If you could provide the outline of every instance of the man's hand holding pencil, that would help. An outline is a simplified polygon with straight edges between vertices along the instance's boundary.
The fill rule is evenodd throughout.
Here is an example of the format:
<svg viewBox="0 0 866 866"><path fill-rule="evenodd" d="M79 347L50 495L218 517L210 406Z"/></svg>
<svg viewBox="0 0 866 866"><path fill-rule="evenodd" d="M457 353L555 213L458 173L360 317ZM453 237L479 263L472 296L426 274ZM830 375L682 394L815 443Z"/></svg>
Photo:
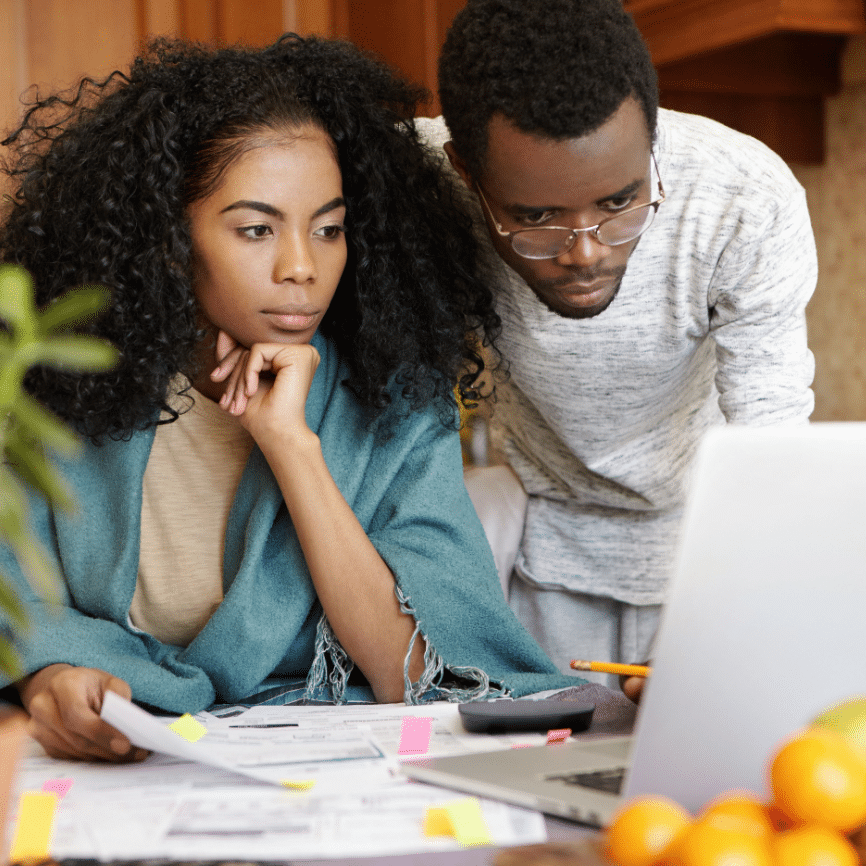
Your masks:
<svg viewBox="0 0 866 866"><path fill-rule="evenodd" d="M651 674L652 670L648 665L640 665L602 662L598 661L573 660L569 663L571 668L580 671L589 671L612 674L620 676L620 686L624 694L635 703L639 703L646 678Z"/></svg>

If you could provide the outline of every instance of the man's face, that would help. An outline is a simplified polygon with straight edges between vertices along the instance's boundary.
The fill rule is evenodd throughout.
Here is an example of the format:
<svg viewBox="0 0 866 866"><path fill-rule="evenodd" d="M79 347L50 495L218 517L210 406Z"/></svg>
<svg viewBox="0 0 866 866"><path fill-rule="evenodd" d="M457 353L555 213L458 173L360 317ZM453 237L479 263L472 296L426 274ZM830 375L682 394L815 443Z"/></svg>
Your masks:
<svg viewBox="0 0 866 866"><path fill-rule="evenodd" d="M502 115L494 115L489 124L488 152L482 175L473 178L449 141L445 148L455 168L472 190L482 189L493 216L505 232L541 226L588 228L619 212L653 200L656 192L651 179L651 145L645 117L637 101L629 97L606 123L588 136L559 140L521 132ZM568 318L588 318L602 313L614 299L626 269L627 262L639 239L612 247L601 244L588 232L579 233L571 250L552 259L532 260L516 254L509 239L498 234L489 214L485 213L492 242L501 258L525 280L538 297L551 311Z"/></svg>

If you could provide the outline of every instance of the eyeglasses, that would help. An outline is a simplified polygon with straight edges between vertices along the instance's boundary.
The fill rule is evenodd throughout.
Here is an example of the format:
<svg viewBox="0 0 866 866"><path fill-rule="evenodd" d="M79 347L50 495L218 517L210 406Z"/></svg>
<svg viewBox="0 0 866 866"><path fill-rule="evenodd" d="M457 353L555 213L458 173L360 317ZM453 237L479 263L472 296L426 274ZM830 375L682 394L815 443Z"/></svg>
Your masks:
<svg viewBox="0 0 866 866"><path fill-rule="evenodd" d="M574 229L565 227L545 226L505 232L494 216L480 186L476 183L476 190L498 234L504 238L508 238L515 252L525 258L537 260L555 258L568 252L574 245L580 232L588 232L600 243L606 246L622 245L637 238L649 228L661 203L666 199L654 154L652 158L658 184L659 197L651 203L636 206L607 218L594 226Z"/></svg>

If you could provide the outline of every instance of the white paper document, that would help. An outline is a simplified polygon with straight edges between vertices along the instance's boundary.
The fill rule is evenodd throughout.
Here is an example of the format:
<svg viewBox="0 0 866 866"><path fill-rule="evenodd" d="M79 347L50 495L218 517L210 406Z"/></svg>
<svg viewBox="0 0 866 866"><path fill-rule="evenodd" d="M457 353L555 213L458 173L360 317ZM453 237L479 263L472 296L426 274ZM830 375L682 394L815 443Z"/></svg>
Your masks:
<svg viewBox="0 0 866 866"><path fill-rule="evenodd" d="M518 743L540 744L545 737L535 734L491 736L466 733L460 722L455 704L439 703L420 706L386 705L307 707L300 706L236 708L214 715L204 712L194 716L208 731L198 742L190 742L167 727L176 719L153 716L108 692L103 717L152 754L142 764L118 765L56 761L33 752L21 762L17 790L39 790L46 781L66 777L74 782L57 809L51 849L52 857L276 860L377 855L459 849L452 837L425 837L422 827L425 810L464 796L453 791L406 780L398 769L398 751L403 716L427 717L432 721L428 755L444 755L505 748ZM493 844L505 846L539 842L547 839L542 815L495 801L479 800Z"/></svg>
<svg viewBox="0 0 866 866"><path fill-rule="evenodd" d="M224 720L202 713L197 720L201 722L205 716L207 732L201 739L190 741L170 728L175 719L159 719L112 692L107 692L104 698L101 717L128 737L133 744L151 751L239 773L257 780L279 785L294 779L300 767L357 761L379 761L385 754L368 736L352 730L328 731L295 722L241 722L234 717Z"/></svg>

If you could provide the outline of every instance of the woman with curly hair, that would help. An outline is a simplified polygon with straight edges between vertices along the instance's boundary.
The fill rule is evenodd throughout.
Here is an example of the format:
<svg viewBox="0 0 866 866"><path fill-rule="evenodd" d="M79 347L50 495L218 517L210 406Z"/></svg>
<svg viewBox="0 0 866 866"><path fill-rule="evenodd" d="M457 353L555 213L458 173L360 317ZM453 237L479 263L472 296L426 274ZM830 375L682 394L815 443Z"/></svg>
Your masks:
<svg viewBox="0 0 866 866"><path fill-rule="evenodd" d="M30 269L43 305L80 283L102 283L112 291L112 305L89 328L118 347L121 361L109 374L85 375L38 369L27 380L29 391L87 436L86 455L63 466L79 506L72 516L33 501L34 528L59 561L66 585L60 612L32 594L7 550L0 550L0 570L16 575L34 626L21 647L26 675L16 683L35 735L52 756L122 760L140 755L97 715L106 689L169 712L197 711L217 702L460 700L519 694L576 682L560 674L507 609L486 542L462 483L453 383L469 398L483 365L470 332L494 335L498 322L476 271L474 242L436 163L419 146L411 118L419 94L348 44L287 36L265 50L206 48L159 41L124 74L82 82L74 96L38 100L8 140L16 189L0 233L0 257Z"/></svg>

